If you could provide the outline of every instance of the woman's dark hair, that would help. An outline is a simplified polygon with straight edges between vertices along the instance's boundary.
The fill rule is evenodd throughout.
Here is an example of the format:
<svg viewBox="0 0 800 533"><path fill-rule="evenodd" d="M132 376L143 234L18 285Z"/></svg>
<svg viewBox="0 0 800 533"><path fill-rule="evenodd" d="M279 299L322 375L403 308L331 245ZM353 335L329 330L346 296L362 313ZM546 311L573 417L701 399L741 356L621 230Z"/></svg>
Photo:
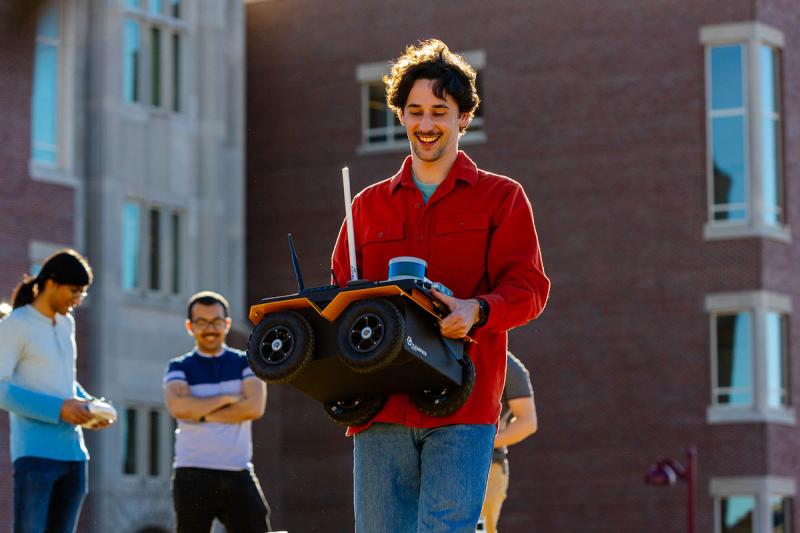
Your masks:
<svg viewBox="0 0 800 533"><path fill-rule="evenodd" d="M433 93L439 98L445 99L445 94L452 96L458 106L460 113L468 113L471 121L480 102L476 86L476 71L460 56L450 51L446 44L437 39L430 39L406 48L405 53L394 62L389 75L383 78L387 95L387 103L399 118L402 115L410 90L417 79L427 79L434 80Z"/></svg>
<svg viewBox="0 0 800 533"><path fill-rule="evenodd" d="M81 287L90 285L93 280L92 270L86 258L74 250L70 249L63 249L49 256L45 261L36 277L25 275L12 294L12 305L13 309L32 303L34 299L44 288L46 280L50 279L58 284L73 285Z"/></svg>

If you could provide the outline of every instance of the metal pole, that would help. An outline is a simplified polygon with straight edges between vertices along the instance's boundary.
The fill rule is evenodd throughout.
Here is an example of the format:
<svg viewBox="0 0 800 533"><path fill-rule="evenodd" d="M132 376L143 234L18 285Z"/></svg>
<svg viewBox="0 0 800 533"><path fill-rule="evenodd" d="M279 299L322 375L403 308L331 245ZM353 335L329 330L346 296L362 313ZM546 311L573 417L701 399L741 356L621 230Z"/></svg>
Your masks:
<svg viewBox="0 0 800 533"><path fill-rule="evenodd" d="M691 446L686 450L687 462L687 467L686 474L688 498L687 505L687 529L688 533L695 533L695 511L694 507L697 459L697 450L695 446Z"/></svg>

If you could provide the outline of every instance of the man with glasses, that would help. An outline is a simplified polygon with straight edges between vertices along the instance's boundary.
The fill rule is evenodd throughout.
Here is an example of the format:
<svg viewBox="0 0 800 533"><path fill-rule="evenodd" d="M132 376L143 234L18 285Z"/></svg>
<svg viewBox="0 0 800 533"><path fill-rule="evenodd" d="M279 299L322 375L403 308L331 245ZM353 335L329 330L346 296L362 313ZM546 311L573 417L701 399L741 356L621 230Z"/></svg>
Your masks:
<svg viewBox="0 0 800 533"><path fill-rule="evenodd" d="M269 523L269 509L252 465L251 421L263 416L266 403L266 389L264 383L252 374L245 354L225 346L225 338L231 326L228 301L215 292L203 291L191 297L188 304L186 330L195 340L195 349L170 361L164 378L166 406L171 415L177 419L173 482L173 497L179 533L208 532L216 517L230 533L271 531Z"/></svg>

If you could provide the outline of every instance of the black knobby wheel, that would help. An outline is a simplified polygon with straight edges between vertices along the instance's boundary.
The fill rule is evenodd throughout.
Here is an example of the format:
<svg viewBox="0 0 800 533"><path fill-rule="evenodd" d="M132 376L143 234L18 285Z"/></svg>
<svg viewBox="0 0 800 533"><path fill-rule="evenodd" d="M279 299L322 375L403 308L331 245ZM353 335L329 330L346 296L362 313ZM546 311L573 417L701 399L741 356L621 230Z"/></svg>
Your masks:
<svg viewBox="0 0 800 533"><path fill-rule="evenodd" d="M350 305L341 316L338 322L337 343L341 360L348 367L357 372L373 372L391 363L401 351L405 332L405 324L403 316L395 305L388 301L379 299L357 301Z"/></svg>
<svg viewBox="0 0 800 533"><path fill-rule="evenodd" d="M248 344L247 354L250 366L256 376L269 383L282 383L292 381L313 358L314 346L314 337L312 329L307 320L296 312L288 311L269 314L252 330Z"/></svg>
<svg viewBox="0 0 800 533"><path fill-rule="evenodd" d="M454 413L466 403L475 385L476 375L474 364L465 352L462 362L462 382L461 386L445 387L439 387L410 393L410 397L415 406L424 414L437 417L445 417Z"/></svg>
<svg viewBox="0 0 800 533"><path fill-rule="evenodd" d="M371 396L362 398L323 402L323 407L328 417L338 424L351 426L364 424L374 417L382 408L386 400L385 396Z"/></svg>

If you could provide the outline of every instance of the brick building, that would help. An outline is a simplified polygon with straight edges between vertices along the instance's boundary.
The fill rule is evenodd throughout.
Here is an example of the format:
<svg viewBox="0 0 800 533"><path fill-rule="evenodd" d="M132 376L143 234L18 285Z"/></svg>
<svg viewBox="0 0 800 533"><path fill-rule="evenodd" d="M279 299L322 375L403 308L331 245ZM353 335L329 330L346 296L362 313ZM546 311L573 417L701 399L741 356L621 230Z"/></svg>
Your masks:
<svg viewBox="0 0 800 533"><path fill-rule="evenodd" d="M328 281L329 255L343 216L338 169L348 163L355 191L396 171L408 149L402 133L384 106L379 78L406 43L438 36L478 67L483 103L480 118L461 145L480 166L520 180L533 203L546 269L553 282L551 301L540 319L510 335L510 346L531 369L540 419L540 434L511 449L511 489L500 524L506 532L671 532L685 529L686 486L681 482L669 489L644 485L643 474L660 455L680 459L690 444L700 452L696 502L697 531L763 533L794 530L800 442L796 420L800 351L796 331L799 195L800 73L800 4L784 0L644 0L637 2L405 2L274 0L247 3L248 301L294 290L284 235L293 232L308 286ZM312 401L288 387L270 387L270 424L261 426L272 442L263 479L279 526L298 531L351 530L351 444Z"/></svg>
<svg viewBox="0 0 800 533"><path fill-rule="evenodd" d="M0 70L0 105L4 119L0 124L0 207L4 216L0 233L0 301L6 300L23 272L34 272L52 250L71 245L86 255L95 270L95 282L77 315L79 378L91 393L109 398L121 413L117 425L86 437L90 454L90 495L82 516L81 531L130 533L167 531L174 525L169 483L174 424L163 407L162 377L168 359L191 349L192 342L183 329L187 297L201 289L217 290L228 297L237 329L244 326L244 6L241 1L121 0L102 2L74 0L0 1ZM0 532L11 531L11 466L8 461L8 416L0 410ZM231 344L240 347L244 329L235 332Z"/></svg>

